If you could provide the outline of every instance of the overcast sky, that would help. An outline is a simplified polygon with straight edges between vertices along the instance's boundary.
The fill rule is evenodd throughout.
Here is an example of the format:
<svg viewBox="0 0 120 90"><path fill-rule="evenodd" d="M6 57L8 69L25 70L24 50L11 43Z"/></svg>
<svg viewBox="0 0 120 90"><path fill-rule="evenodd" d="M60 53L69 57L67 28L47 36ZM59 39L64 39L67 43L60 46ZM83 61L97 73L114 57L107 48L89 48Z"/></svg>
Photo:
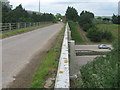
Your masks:
<svg viewBox="0 0 120 90"><path fill-rule="evenodd" d="M41 10L42 13L46 12L47 13L54 13L52 14L61 13L63 15L64 15L68 6L72 6L77 9L78 13L80 14L82 10L87 10L92 12L97 16L111 16L114 14L112 13L117 14L118 14L118 1L120 0L40 0L40 4ZM39 11L39 0L9 0L11 5L13 5L13 9L14 8L20 4L22 4L23 8L27 9L25 10Z"/></svg>

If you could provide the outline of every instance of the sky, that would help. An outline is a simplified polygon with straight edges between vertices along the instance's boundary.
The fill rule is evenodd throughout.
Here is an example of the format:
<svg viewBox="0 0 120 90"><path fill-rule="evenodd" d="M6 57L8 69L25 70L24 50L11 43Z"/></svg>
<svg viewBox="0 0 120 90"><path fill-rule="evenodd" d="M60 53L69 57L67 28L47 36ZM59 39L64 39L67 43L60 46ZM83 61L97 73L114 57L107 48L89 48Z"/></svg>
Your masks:
<svg viewBox="0 0 120 90"><path fill-rule="evenodd" d="M95 15L96 16L111 16L114 14L112 13L117 14L118 14L118 4L119 0L40 0L40 11L43 13L50 13L54 14L59 13L63 15L64 15L68 6L71 6L75 8L78 12L79 15L81 12L81 11L85 10L93 12ZM20 4L22 4L23 8L27 9L25 10L39 11L39 0L7 0L10 1L10 4L13 5L13 9Z"/></svg>

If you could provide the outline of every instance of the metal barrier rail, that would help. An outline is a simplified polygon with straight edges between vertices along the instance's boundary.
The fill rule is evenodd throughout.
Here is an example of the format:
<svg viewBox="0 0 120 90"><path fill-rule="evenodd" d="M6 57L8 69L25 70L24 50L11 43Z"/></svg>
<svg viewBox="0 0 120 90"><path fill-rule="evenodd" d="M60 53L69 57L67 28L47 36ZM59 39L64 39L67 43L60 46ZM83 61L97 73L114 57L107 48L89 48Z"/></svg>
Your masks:
<svg viewBox="0 0 120 90"><path fill-rule="evenodd" d="M50 24L52 22L35 22L29 23L31 22L28 23L24 22L22 23L0 23L0 31L5 31L12 30L16 30L25 28L34 27L47 24Z"/></svg>
<svg viewBox="0 0 120 90"><path fill-rule="evenodd" d="M54 86L55 89L60 88L67 88L69 90L70 85L69 72L69 64L68 49L68 31L69 27L67 22L66 29L64 35L63 43L62 46L61 55L59 60L59 64L57 74L55 84L55 88Z"/></svg>

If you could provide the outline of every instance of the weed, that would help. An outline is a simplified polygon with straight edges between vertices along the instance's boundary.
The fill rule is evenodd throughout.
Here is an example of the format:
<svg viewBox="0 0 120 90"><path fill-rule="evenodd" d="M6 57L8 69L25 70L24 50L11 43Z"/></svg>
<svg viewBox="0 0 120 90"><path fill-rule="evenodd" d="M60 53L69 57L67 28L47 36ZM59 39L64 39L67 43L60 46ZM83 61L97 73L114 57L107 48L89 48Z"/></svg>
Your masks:
<svg viewBox="0 0 120 90"><path fill-rule="evenodd" d="M31 84L30 88L43 88L43 87L45 83L46 77L48 76L50 69L57 68L58 64L59 63L55 60L58 60L60 55L61 47L62 43L63 35L65 28L65 26L59 34L58 39L57 37L56 43L54 47L55 48L53 48L50 50L49 51L46 55L44 59L41 61L43 61L40 65L39 69L37 71L34 75L32 85Z"/></svg>
<svg viewBox="0 0 120 90"><path fill-rule="evenodd" d="M76 44L79 44L83 43L83 40L81 36L80 37L80 32L76 29L79 29L77 27L77 23L72 21L70 21L68 22L70 27L72 39L75 40Z"/></svg>

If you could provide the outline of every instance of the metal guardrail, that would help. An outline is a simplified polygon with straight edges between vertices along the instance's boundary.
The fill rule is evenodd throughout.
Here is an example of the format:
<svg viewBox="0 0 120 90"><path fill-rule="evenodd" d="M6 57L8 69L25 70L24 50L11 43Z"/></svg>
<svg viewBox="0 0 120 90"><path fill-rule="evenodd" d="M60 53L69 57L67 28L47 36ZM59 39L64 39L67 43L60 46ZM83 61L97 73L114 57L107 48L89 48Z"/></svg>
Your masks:
<svg viewBox="0 0 120 90"><path fill-rule="evenodd" d="M11 30L15 30L22 29L26 28L39 26L47 24L50 24L52 22L33 22L29 23L31 22L25 23L27 22L24 22L20 23L0 23L0 31L4 31L3 32Z"/></svg>
<svg viewBox="0 0 120 90"><path fill-rule="evenodd" d="M69 63L68 48L68 30L69 28L68 23L67 23L64 35L64 37L62 46L61 55L59 60L59 64L57 74L55 84L55 88L54 86L55 89L62 88L67 88L69 90L70 86L69 71Z"/></svg>

